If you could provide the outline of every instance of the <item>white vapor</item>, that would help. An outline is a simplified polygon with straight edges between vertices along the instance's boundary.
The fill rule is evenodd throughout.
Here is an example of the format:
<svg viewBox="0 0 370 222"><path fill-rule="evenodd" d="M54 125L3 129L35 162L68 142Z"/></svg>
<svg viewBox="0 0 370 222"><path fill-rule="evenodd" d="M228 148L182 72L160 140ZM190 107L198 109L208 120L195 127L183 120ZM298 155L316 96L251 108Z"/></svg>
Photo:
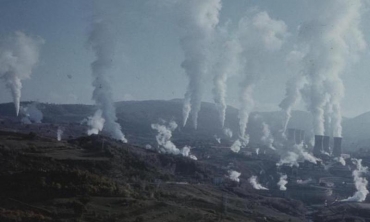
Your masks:
<svg viewBox="0 0 370 222"><path fill-rule="evenodd" d="M177 123L173 121L169 122L166 126L165 120L163 124L151 124L151 128L157 131L158 133L156 136L156 140L158 145L157 150L158 152L162 153L166 153L176 155L180 155L180 154L186 157L188 157L192 159L197 160L196 156L190 154L191 147L186 146L181 150L177 148L175 144L171 141L172 136L172 132L178 127Z"/></svg>
<svg viewBox="0 0 370 222"><path fill-rule="evenodd" d="M303 145L304 144L296 144L292 146L291 150L286 153L283 154L280 160L276 165L278 166L287 165L291 167L294 166L299 166L299 162L307 161L313 163L313 164L317 164L317 162L319 159L315 157L311 154L304 150Z"/></svg>
<svg viewBox="0 0 370 222"><path fill-rule="evenodd" d="M239 66L239 58L241 51L241 47L237 39L233 38L227 40L221 44L221 51L217 54L221 54L215 66L215 75L213 80L214 84L213 92L213 96L219 115L221 126L224 127L225 120L226 116L226 110L227 106L226 102L227 86L227 81L230 76L238 73Z"/></svg>
<svg viewBox="0 0 370 222"><path fill-rule="evenodd" d="M261 190L268 190L267 188L258 183L257 178L257 176L251 176L248 180L251 185L252 185L254 189Z"/></svg>
<svg viewBox="0 0 370 222"><path fill-rule="evenodd" d="M37 104L36 103L33 103L29 104L25 107L21 107L20 110L21 115L24 115L23 119L22 117L22 122L27 123L25 124L37 123L41 123L41 122L43 118L43 113L37 108Z"/></svg>
<svg viewBox="0 0 370 222"><path fill-rule="evenodd" d="M57 132L57 140L60 141L61 141L63 133L64 132L62 128L60 127L58 127Z"/></svg>
<svg viewBox="0 0 370 222"><path fill-rule="evenodd" d="M99 134L100 130L101 132L104 126L105 120L102 116L102 112L100 109L96 111L92 117L88 117L87 122L87 126L88 124L89 128L87 132L88 135L97 134Z"/></svg>
<svg viewBox="0 0 370 222"><path fill-rule="evenodd" d="M368 167L366 167L362 166L362 160L360 159L353 159L353 160L356 165L356 169L352 173L356 188L357 191L356 192L353 196L343 200L341 201L348 201L361 202L365 201L366 197L367 196L369 192L367 188L368 183L367 179L362 175L368 172Z"/></svg>
<svg viewBox="0 0 370 222"><path fill-rule="evenodd" d="M291 116L292 108L300 101L301 97L301 90L307 82L305 76L299 75L289 80L286 85L286 96L283 100L279 105L279 107L283 110L285 117L283 121L283 132L284 134L286 130Z"/></svg>
<svg viewBox="0 0 370 222"><path fill-rule="evenodd" d="M233 170L229 170L231 171L228 171L229 175L229 177L232 181L239 182L240 182L239 176L240 178L241 173Z"/></svg>
<svg viewBox="0 0 370 222"><path fill-rule="evenodd" d="M181 65L184 69L189 79L189 83L185 95L183 107L183 125L186 125L190 113L191 115L194 127L197 128L198 112L200 112L203 93L204 78L209 73L209 63L208 58L212 40L214 37L215 28L219 21L219 12L221 8L221 0L187 0L185 1L176 1L176 12L179 19L178 23L182 29L183 33L180 39L181 46L184 52L185 58Z"/></svg>
<svg viewBox="0 0 370 222"><path fill-rule="evenodd" d="M265 145L269 147L270 149L275 150L277 149L273 146L274 139L271 133L269 126L264 122L262 122L262 132L263 134L261 138L261 142Z"/></svg>
<svg viewBox="0 0 370 222"><path fill-rule="evenodd" d="M11 92L11 93L15 107L16 115L18 116L20 107L20 103L22 84L22 80L28 79L31 77L32 71L38 62L40 46L45 42L39 37L36 38L28 36L22 32L18 31L6 38L0 40L0 78L5 82L6 86Z"/></svg>
<svg viewBox="0 0 370 222"><path fill-rule="evenodd" d="M95 55L95 60L91 64L92 75L94 79L93 84L94 89L92 97L98 109L102 112L101 117L105 119L104 130L113 138L124 142L128 142L121 130L121 126L117 122L116 112L113 100L112 90L109 81L109 70L112 66L115 45L111 28L106 20L99 18L95 18L92 25L92 29L89 35L88 42Z"/></svg>
<svg viewBox="0 0 370 222"><path fill-rule="evenodd" d="M223 131L225 135L229 138L232 138L233 134L232 130L228 128L224 128Z"/></svg>
<svg viewBox="0 0 370 222"><path fill-rule="evenodd" d="M287 190L286 185L288 183L287 179L287 175L281 175L281 176L278 183L276 184L278 185L280 190L282 191L286 191Z"/></svg>
<svg viewBox="0 0 370 222"><path fill-rule="evenodd" d="M312 114L315 135L324 135L325 107L328 102L333 110L331 118L332 124L333 136L337 137L341 137L342 131L342 126L341 101L344 96L344 87L341 76L346 70L351 62L355 62L359 52L363 51L366 47L366 43L359 27L362 11L362 0L356 0L350 1L344 0L329 0L325 1L320 1L319 8L319 14L315 19L300 26L300 35L303 47L308 50L303 60L305 74L310 83L309 92L309 102L308 107Z"/></svg>
<svg viewBox="0 0 370 222"><path fill-rule="evenodd" d="M287 26L283 21L275 20L270 17L266 11L253 13L253 17L246 16L239 21L237 35L242 48L241 59L245 61L242 67L244 78L240 85L240 94L239 98L240 102L239 117L239 136L244 139L245 137L250 112L254 109L255 104L253 96L253 93L256 82L261 71L261 66L264 66L266 61L265 56L280 49L287 34Z"/></svg>

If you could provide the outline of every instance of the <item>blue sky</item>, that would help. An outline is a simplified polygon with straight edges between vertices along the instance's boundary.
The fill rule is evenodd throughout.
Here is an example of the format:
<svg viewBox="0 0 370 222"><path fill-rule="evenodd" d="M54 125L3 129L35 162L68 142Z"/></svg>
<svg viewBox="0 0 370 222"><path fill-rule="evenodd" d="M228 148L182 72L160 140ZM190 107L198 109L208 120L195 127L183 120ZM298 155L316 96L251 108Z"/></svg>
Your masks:
<svg viewBox="0 0 370 222"><path fill-rule="evenodd" d="M29 35L41 37L46 41L41 50L39 65L34 69L31 79L23 81L22 100L35 100L43 102L66 103L85 103L92 104L91 96L93 91L90 64L94 59L93 53L87 46L86 41L93 13L93 8L90 0L0 0L0 37L6 36L10 33L16 31L22 31ZM107 8L113 21L114 31L117 43L113 69L110 76L115 100L119 101L132 99L139 100L183 98L187 84L187 78L180 66L183 59L183 53L180 47L177 27L170 14L162 8L155 6L157 2L167 0L125 0L121 1L113 0L106 0ZM237 24L241 17L254 7L268 12L273 19L283 20L288 25L288 30L291 34L288 41L275 57L256 87L255 97L258 104L257 110L278 110L278 105L285 95L285 83L292 74L282 61L286 54L292 49L297 33L297 29L300 24L315 17L317 10L317 0L224 0L220 18L221 25L229 21L233 25ZM370 110L368 91L370 87L369 62L370 57L369 48L361 55L361 59L351 68L351 72L342 76L346 87L346 96L343 102L343 112L345 116L354 116ZM238 107L238 84L240 80L240 76L234 76L228 82L229 91L228 96L228 104ZM362 17L362 28L366 41L370 43L370 31L364 27L370 22L369 12ZM11 102L11 96L4 84L0 83L0 102ZM212 77L206 84L205 101L212 101ZM303 104L297 108L304 109ZM72 76L71 80L68 75Z"/></svg>

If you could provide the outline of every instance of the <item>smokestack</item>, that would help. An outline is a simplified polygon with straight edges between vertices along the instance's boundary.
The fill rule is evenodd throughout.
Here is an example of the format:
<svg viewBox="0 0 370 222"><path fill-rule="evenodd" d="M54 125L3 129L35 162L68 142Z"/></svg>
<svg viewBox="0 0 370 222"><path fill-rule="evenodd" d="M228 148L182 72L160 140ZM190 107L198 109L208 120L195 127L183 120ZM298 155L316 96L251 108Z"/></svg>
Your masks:
<svg viewBox="0 0 370 222"><path fill-rule="evenodd" d="M300 144L302 141L301 134L301 130L297 129L294 131L295 142L296 144Z"/></svg>
<svg viewBox="0 0 370 222"><path fill-rule="evenodd" d="M315 144L313 149L313 153L316 157L321 155L321 153L323 149L323 140L324 136L320 135L315 135Z"/></svg>
<svg viewBox="0 0 370 222"><path fill-rule="evenodd" d="M330 143L330 136L324 136L323 139L323 150L328 153L330 153L329 145Z"/></svg>
<svg viewBox="0 0 370 222"><path fill-rule="evenodd" d="M342 153L341 142L342 144L342 138L340 137L334 137L333 155L335 157L340 157Z"/></svg>
<svg viewBox="0 0 370 222"><path fill-rule="evenodd" d="M290 128L288 129L288 133L287 137L288 141L294 142L293 141L295 142L295 129Z"/></svg>

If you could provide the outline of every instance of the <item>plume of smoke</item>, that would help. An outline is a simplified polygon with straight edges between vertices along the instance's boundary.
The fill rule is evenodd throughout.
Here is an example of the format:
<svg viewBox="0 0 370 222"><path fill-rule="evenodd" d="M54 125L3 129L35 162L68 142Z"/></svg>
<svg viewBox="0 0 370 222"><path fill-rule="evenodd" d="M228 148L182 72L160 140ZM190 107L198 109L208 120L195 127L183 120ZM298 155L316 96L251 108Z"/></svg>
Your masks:
<svg viewBox="0 0 370 222"><path fill-rule="evenodd" d="M57 140L60 141L61 141L64 130L60 127L58 127L57 132Z"/></svg>
<svg viewBox="0 0 370 222"><path fill-rule="evenodd" d="M230 148L233 152L238 153L240 150L242 146L242 144L239 139L235 141Z"/></svg>
<svg viewBox="0 0 370 222"><path fill-rule="evenodd" d="M105 120L104 126L104 130L107 131L112 138L119 140L123 142L128 142L121 130L121 126L117 122L116 112L113 100L112 92L108 76L109 70L112 66L114 51L115 46L112 31L107 21L99 18L100 19L95 19L92 25L92 29L89 35L88 42L95 54L96 59L91 64L92 75L94 79L93 84L94 89L92 97L98 108L102 112L102 116Z"/></svg>
<svg viewBox="0 0 370 222"><path fill-rule="evenodd" d="M232 138L233 134L232 130L228 128L224 128L223 131L225 135L229 138Z"/></svg>
<svg viewBox="0 0 370 222"><path fill-rule="evenodd" d="M216 135L214 135L214 137L219 144L221 143L221 138L220 138Z"/></svg>
<svg viewBox="0 0 370 222"><path fill-rule="evenodd" d="M259 152L260 148L256 148L256 154L259 155Z"/></svg>
<svg viewBox="0 0 370 222"><path fill-rule="evenodd" d="M7 87L11 92L11 93L15 107L16 115L18 116L20 107L20 103L22 83L21 81L27 79L31 77L32 71L38 62L39 57L39 53L40 47L44 42L41 38L35 38L28 36L22 32L19 31L5 39L0 40L0 77L5 83Z"/></svg>
<svg viewBox="0 0 370 222"><path fill-rule="evenodd" d="M283 123L283 132L284 134L286 130L291 116L292 109L301 99L301 90L307 83L306 77L301 75L293 78L288 81L286 85L286 95L282 102L278 105L283 111L285 115L285 117Z"/></svg>
<svg viewBox="0 0 370 222"><path fill-rule="evenodd" d="M335 158L334 159L334 160L340 163L344 166L346 166L346 163L344 158L342 157L337 157Z"/></svg>
<svg viewBox="0 0 370 222"><path fill-rule="evenodd" d="M348 61L355 60L352 58L357 58L357 54L366 48L366 43L360 30L359 25L361 17L361 9L362 5L361 0L350 1L340 0L331 0L327 1L320 1L322 11L316 20L306 23L300 27L300 35L308 50L304 58L304 69L309 79L311 85L310 90L310 101L309 108L314 118L314 130L316 135L324 135L324 112L325 106L328 102L333 107L332 122L333 136L337 137L341 137L342 128L341 123L342 119L340 103L344 95L344 86L340 76L348 65Z"/></svg>
<svg viewBox="0 0 370 222"><path fill-rule="evenodd" d="M152 149L152 146L150 144L146 144L145 147L145 149L150 150Z"/></svg>
<svg viewBox="0 0 370 222"><path fill-rule="evenodd" d="M167 153L176 155L180 154L180 151L176 146L171 140L172 136L172 132L177 128L177 126L176 122L172 121L171 121L168 126L164 125L157 124L153 124L152 123L151 128L157 130L158 134L157 133L156 139L158 146L158 151L161 153Z"/></svg>
<svg viewBox="0 0 370 222"><path fill-rule="evenodd" d="M25 117L22 118L22 122L27 123L25 124L37 123L41 123L41 122L43 118L43 114L37 107L36 103L32 103L30 104L29 104L25 107L21 107L20 111Z"/></svg>
<svg viewBox="0 0 370 222"><path fill-rule="evenodd" d="M239 182L240 182L239 176L240 178L241 173L233 170L229 170L231 171L228 171L229 175L229 177L232 181Z"/></svg>
<svg viewBox="0 0 370 222"><path fill-rule="evenodd" d="M304 144L295 144L294 146L293 144L292 150L287 152L287 154L283 156L280 160L276 165L278 166L287 165L291 167L294 166L299 166L299 162L307 161L312 163L317 164L317 162L319 159L315 157L311 154L304 150L303 145Z"/></svg>
<svg viewBox="0 0 370 222"><path fill-rule="evenodd" d="M157 148L158 152L162 153L166 153L176 155L180 155L180 154L186 157L188 157L192 159L197 160L196 156L190 154L191 147L186 146L181 150L177 148L175 144L171 141L172 136L172 132L178 127L177 123L173 121L172 121L167 124L169 125L155 124L151 124L151 128L155 130L157 130L158 134L156 135L156 139L158 146ZM164 124L166 123L164 120Z"/></svg>
<svg viewBox="0 0 370 222"><path fill-rule="evenodd" d="M287 179L287 175L281 175L278 183L276 184L278 185L280 190L282 191L286 191L287 190L286 185L288 183Z"/></svg>
<svg viewBox="0 0 370 222"><path fill-rule="evenodd" d="M298 185L299 184L303 184L301 185L309 183L313 180L310 178L309 179L303 180L299 179L296 181Z"/></svg>
<svg viewBox="0 0 370 222"><path fill-rule="evenodd" d="M239 117L239 134L241 138L245 138L246 131L250 112L254 109L254 103L253 94L255 83L257 79L257 73L261 71L260 68L265 60L266 52L269 53L280 49L287 34L287 26L283 21L275 20L270 17L266 11L254 13L255 14L251 18L247 16L241 19L238 26L238 36L242 49L241 58L246 62L243 66L244 80L240 85L241 89L239 98L240 102Z"/></svg>
<svg viewBox="0 0 370 222"><path fill-rule="evenodd" d="M365 177L361 177L364 176L362 175L368 172L368 167L366 167L362 166L362 160L360 159L353 159L353 160L356 165L356 169L352 173L357 191L356 192L353 196L343 200L341 201L348 201L361 202L365 201L366 197L369 192L367 188L368 182Z"/></svg>
<svg viewBox="0 0 370 222"><path fill-rule="evenodd" d="M273 146L274 139L272 135L271 136L271 132L269 126L269 125L264 122L262 122L263 129L262 127L263 136L261 138L262 143L270 148L270 149L275 150L277 149Z"/></svg>
<svg viewBox="0 0 370 222"><path fill-rule="evenodd" d="M268 190L267 188L258 183L257 178L257 176L251 176L248 180L251 185L252 185L254 189L261 190Z"/></svg>
<svg viewBox="0 0 370 222"><path fill-rule="evenodd" d="M87 126L88 124L89 128L87 132L88 135L97 134L99 134L100 130L101 132L104 126L105 120L102 116L102 109L101 111L100 109L96 111L92 117L88 117L87 122Z"/></svg>
<svg viewBox="0 0 370 222"><path fill-rule="evenodd" d="M227 86L227 81L229 76L238 72L239 58L241 51L241 47L237 39L230 39L224 43L222 47L222 51L219 60L216 65L215 70L215 75L213 80L214 84L213 92L213 96L219 115L221 126L224 127L227 106L226 102Z"/></svg>
<svg viewBox="0 0 370 222"><path fill-rule="evenodd" d="M182 155L185 157L189 157L190 159L197 160L197 157L194 155L190 154L191 148L192 147L186 146L181 150Z"/></svg>
<svg viewBox="0 0 370 222"><path fill-rule="evenodd" d="M183 107L183 123L185 126L190 113L191 113L194 126L197 129L198 112L200 111L203 92L203 81L205 76L208 72L209 65L207 59L211 45L211 42L214 35L215 28L219 21L219 12L221 8L221 0L206 0L202 1L194 0L189 0L187 1L177 1L176 5L178 9L179 23L184 31L184 33L180 40L181 46L184 52L185 58L181 65L189 78L189 82L185 96Z"/></svg>

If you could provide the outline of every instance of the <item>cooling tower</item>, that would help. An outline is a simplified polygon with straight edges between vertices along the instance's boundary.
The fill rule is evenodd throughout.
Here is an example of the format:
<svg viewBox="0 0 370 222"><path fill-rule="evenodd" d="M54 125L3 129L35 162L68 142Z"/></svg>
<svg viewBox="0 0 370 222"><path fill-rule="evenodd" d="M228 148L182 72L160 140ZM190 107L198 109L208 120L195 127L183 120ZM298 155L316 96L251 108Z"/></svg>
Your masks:
<svg viewBox="0 0 370 222"><path fill-rule="evenodd" d="M324 136L323 139L323 151L324 151L330 154L330 147L329 149L330 141L330 137L328 136Z"/></svg>
<svg viewBox="0 0 370 222"><path fill-rule="evenodd" d="M342 144L342 138L340 137L334 137L334 140L333 153L332 153L334 157L340 157L342 153L341 142Z"/></svg>
<svg viewBox="0 0 370 222"><path fill-rule="evenodd" d="M323 150L323 140L324 136L320 135L315 135L315 144L313 150L313 154L317 157L321 155Z"/></svg>

